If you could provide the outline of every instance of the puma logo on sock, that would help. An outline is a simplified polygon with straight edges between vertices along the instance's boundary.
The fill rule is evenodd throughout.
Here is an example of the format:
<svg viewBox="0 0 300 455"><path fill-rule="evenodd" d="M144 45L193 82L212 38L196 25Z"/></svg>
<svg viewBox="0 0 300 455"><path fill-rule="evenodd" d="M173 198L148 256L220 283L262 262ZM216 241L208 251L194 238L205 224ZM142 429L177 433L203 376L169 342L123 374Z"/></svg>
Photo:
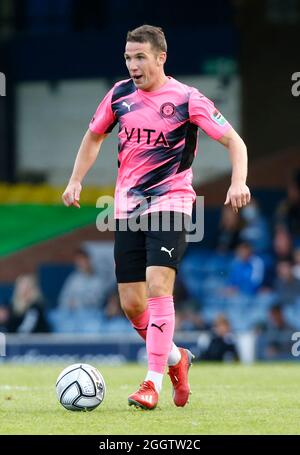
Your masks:
<svg viewBox="0 0 300 455"><path fill-rule="evenodd" d="M162 327L167 324L165 323L164 323L159 326L153 323L151 324L151 328L152 326L157 328L163 333Z"/></svg>

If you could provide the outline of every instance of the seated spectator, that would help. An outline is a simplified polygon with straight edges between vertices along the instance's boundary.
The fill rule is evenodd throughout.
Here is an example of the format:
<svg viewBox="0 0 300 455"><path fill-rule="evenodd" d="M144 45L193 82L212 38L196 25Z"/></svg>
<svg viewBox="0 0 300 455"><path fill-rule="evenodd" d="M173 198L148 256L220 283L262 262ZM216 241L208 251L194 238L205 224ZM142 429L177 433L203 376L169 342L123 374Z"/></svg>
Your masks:
<svg viewBox="0 0 300 455"><path fill-rule="evenodd" d="M300 169L296 170L288 182L287 194L287 198L279 205L276 216L276 222L285 225L289 230L293 238L296 242L300 242Z"/></svg>
<svg viewBox="0 0 300 455"><path fill-rule="evenodd" d="M203 351L200 355L200 360L213 361L226 361L239 360L238 355L233 335L232 335L230 326L229 322L224 315L219 315L216 319L214 323L213 331L212 336L207 349Z"/></svg>
<svg viewBox="0 0 300 455"><path fill-rule="evenodd" d="M44 301L35 276L33 275L22 275L18 277L16 281L12 299L12 307L10 316L7 325L7 332L28 333L37 333L48 332L49 330L48 324L44 315Z"/></svg>
<svg viewBox="0 0 300 455"><path fill-rule="evenodd" d="M175 329L180 331L189 330L200 330L204 328L204 324L199 314L200 306L198 302L195 298L189 297L188 293L184 284L183 280L177 275L175 282L173 294L174 298L174 302L176 306L176 312Z"/></svg>
<svg viewBox="0 0 300 455"><path fill-rule="evenodd" d="M205 330L206 326L200 315L199 311L196 311L195 304L194 306L195 301L191 299L186 301L185 302L176 313L175 329L179 331L188 331Z"/></svg>
<svg viewBox="0 0 300 455"><path fill-rule="evenodd" d="M290 326L294 328L294 331L300 331L300 295L299 297L295 299L293 304L291 305L282 305L282 309L285 319L289 324Z"/></svg>
<svg viewBox="0 0 300 455"><path fill-rule="evenodd" d="M283 260L291 260L292 256L293 247L291 235L286 226L282 224L278 224L275 228L274 232L273 245L273 250L276 261Z"/></svg>
<svg viewBox="0 0 300 455"><path fill-rule="evenodd" d="M257 342L259 357L266 360L277 360L289 358L291 354L291 335L294 330L286 321L280 304L276 304L269 309L268 318L265 324L260 327L260 332Z"/></svg>
<svg viewBox="0 0 300 455"><path fill-rule="evenodd" d="M9 305L3 302L0 302L0 332L2 332L2 333L7 331L7 327L10 315L10 310Z"/></svg>
<svg viewBox="0 0 300 455"><path fill-rule="evenodd" d="M239 211L238 213L234 212L230 206L224 206L222 209L220 224L219 225L217 237L215 245L216 250L221 253L225 253L233 251L236 247L240 241L240 233L242 225L241 217Z"/></svg>
<svg viewBox="0 0 300 455"><path fill-rule="evenodd" d="M300 294L300 281L294 276L293 271L293 265L292 261L286 260L282 260L277 263L276 272L276 277L274 285L274 288L282 305L293 305Z"/></svg>
<svg viewBox="0 0 300 455"><path fill-rule="evenodd" d="M80 308L85 308L92 307L96 308L100 306L104 303L105 296L103 291L104 285L101 281L100 277L97 275L93 269L89 255L82 249L78 249L75 253L74 261L76 270L68 276L63 286L58 299L58 304L60 308L67 308L73 310Z"/></svg>
<svg viewBox="0 0 300 455"><path fill-rule="evenodd" d="M227 283L227 287L225 291L228 295L240 292L246 295L251 295L255 294L264 281L264 264L261 258L253 254L251 246L246 243L241 243L237 248L235 258L232 263L229 272Z"/></svg>
<svg viewBox="0 0 300 455"><path fill-rule="evenodd" d="M271 236L269 227L265 217L261 214L260 209L258 204L254 198L252 198L250 203L245 207L241 208L241 216L244 221L244 224L240 232L240 239L242 242L246 242L252 246L254 253L262 253L268 251L271 241Z"/></svg>
<svg viewBox="0 0 300 455"><path fill-rule="evenodd" d="M300 248L297 248L294 252L294 257L293 274L296 279L300 280Z"/></svg>

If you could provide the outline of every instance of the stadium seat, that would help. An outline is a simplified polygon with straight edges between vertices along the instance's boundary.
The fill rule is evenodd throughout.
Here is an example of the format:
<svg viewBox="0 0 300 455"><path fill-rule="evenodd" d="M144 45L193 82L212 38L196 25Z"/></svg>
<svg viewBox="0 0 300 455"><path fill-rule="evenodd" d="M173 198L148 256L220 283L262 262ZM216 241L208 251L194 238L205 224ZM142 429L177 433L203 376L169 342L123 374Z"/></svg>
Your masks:
<svg viewBox="0 0 300 455"><path fill-rule="evenodd" d="M38 269L38 277L42 292L46 300L47 310L55 307L57 303L57 299L60 291L65 280L68 276L74 269L73 265L69 264L41 264Z"/></svg>
<svg viewBox="0 0 300 455"><path fill-rule="evenodd" d="M13 292L14 286L13 284L0 284L0 304L8 304L11 300Z"/></svg>

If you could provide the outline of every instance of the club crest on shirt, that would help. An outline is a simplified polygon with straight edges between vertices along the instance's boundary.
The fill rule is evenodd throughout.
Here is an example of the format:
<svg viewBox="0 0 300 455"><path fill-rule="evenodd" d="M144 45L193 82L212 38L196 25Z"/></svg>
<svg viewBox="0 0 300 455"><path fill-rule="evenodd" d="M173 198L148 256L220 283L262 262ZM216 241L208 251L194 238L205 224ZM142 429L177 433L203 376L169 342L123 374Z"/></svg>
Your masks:
<svg viewBox="0 0 300 455"><path fill-rule="evenodd" d="M215 122L221 126L223 126L226 122L226 120L220 112L216 109L212 114L211 117Z"/></svg>
<svg viewBox="0 0 300 455"><path fill-rule="evenodd" d="M174 116L176 111L176 108L174 104L170 102L166 102L161 105L160 110L161 115L165 118L169 118Z"/></svg>

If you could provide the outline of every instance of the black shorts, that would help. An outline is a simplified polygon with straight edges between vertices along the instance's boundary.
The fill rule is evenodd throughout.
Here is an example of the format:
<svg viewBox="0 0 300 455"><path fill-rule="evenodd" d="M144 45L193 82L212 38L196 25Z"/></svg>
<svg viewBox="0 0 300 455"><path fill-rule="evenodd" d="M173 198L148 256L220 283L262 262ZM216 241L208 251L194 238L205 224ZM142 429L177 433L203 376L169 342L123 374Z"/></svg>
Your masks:
<svg viewBox="0 0 300 455"><path fill-rule="evenodd" d="M127 220L116 220L116 227L114 253L116 269L116 277L118 283L146 281L146 267L151 266L164 266L173 268L176 272L180 261L186 249L187 244L186 239L190 217L185 214L177 212L157 212L147 215L142 215L136 219L141 228L135 232L129 229ZM169 226L163 225L162 220L166 221L165 215L169 219Z"/></svg>

